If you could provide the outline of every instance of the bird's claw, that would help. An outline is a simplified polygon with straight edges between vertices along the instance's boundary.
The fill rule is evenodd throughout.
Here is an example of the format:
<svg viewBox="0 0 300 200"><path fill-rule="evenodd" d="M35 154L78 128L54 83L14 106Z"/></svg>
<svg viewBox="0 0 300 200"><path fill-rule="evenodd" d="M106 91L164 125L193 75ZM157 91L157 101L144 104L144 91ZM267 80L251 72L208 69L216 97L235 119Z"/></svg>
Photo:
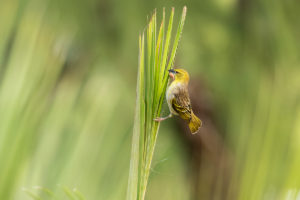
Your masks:
<svg viewBox="0 0 300 200"><path fill-rule="evenodd" d="M154 121L159 122L163 121L163 118L158 117L160 118L155 118Z"/></svg>

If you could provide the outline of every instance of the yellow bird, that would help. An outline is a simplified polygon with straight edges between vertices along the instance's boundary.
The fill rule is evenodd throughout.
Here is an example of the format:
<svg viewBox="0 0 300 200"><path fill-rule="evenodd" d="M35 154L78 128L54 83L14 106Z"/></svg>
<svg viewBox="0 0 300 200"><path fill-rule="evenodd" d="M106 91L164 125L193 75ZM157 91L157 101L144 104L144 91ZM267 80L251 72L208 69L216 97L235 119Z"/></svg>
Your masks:
<svg viewBox="0 0 300 200"><path fill-rule="evenodd" d="M198 132L201 127L202 123L202 121L193 113L190 101L188 90L189 77L188 72L182 69L170 69L169 71L169 75L173 80L171 84L169 86L166 93L166 97L170 113L167 117L163 117L157 118L154 120L159 122L171 117L174 115L178 115L188 123L191 133L194 134Z"/></svg>

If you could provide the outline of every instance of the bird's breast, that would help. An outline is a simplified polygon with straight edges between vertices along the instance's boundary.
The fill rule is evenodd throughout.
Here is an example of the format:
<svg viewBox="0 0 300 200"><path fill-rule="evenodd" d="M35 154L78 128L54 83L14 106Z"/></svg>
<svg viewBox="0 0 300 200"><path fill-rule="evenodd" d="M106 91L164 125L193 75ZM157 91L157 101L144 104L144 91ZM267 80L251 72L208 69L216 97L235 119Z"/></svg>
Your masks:
<svg viewBox="0 0 300 200"><path fill-rule="evenodd" d="M179 114L173 109L172 104L172 100L175 96L173 95L177 93L181 85L181 83L178 83L173 81L168 88L166 93L166 97L169 109L172 114L177 115Z"/></svg>

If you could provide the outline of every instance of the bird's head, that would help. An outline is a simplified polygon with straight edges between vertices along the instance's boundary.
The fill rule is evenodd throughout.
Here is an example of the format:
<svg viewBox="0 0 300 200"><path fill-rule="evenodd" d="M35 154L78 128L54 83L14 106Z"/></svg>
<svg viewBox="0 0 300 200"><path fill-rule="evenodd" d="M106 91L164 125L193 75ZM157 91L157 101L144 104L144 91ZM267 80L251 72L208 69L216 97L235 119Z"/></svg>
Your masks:
<svg viewBox="0 0 300 200"><path fill-rule="evenodd" d="M183 69L172 69L168 70L169 72L169 76L175 81L181 82L184 83L188 83L189 81L189 76L188 72Z"/></svg>

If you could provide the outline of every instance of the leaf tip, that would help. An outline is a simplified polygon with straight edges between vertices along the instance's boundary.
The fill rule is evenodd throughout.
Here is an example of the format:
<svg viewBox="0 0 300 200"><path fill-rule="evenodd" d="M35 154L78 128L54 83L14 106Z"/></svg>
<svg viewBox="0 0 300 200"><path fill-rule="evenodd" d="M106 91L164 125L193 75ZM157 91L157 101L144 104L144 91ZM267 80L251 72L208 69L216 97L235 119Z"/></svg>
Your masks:
<svg viewBox="0 0 300 200"><path fill-rule="evenodd" d="M182 14L184 18L185 18L187 10L187 7L185 5L183 9L183 14Z"/></svg>

